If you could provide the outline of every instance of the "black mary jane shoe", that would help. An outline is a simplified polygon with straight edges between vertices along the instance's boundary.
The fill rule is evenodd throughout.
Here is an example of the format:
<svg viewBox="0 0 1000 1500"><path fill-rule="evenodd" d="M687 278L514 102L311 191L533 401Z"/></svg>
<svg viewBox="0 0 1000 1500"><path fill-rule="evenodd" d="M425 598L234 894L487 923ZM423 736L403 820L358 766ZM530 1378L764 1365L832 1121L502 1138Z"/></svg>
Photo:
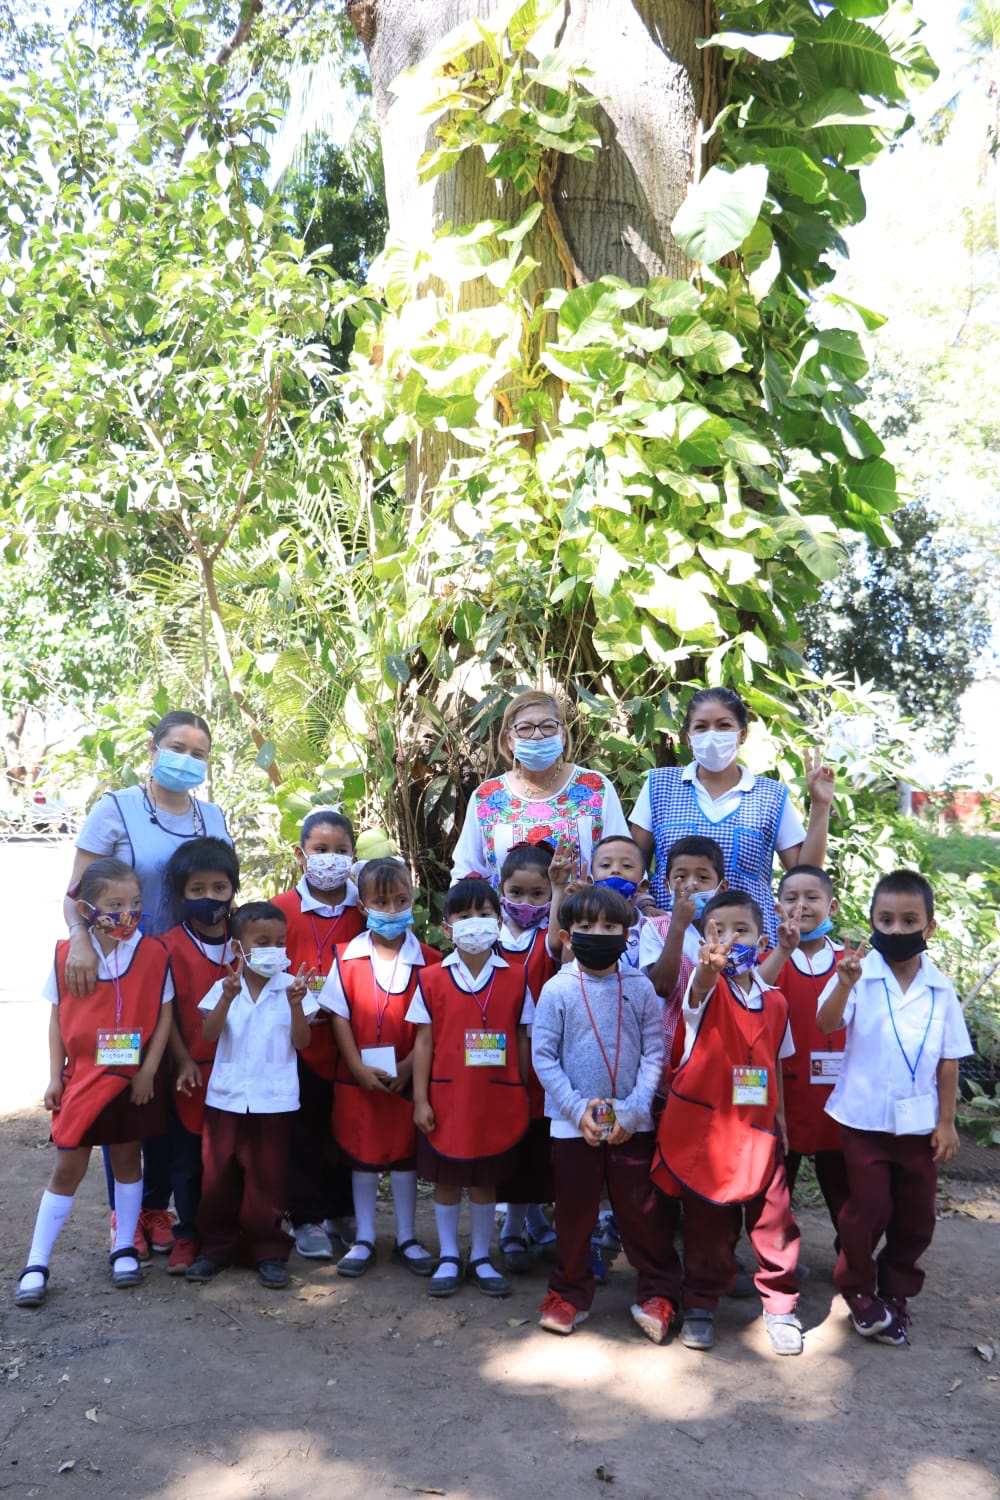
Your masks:
<svg viewBox="0 0 1000 1500"><path fill-rule="evenodd" d="M417 1239L412 1238L404 1242L395 1244L391 1252L391 1261L403 1266L414 1275L422 1278L431 1276L437 1264L434 1257L427 1252ZM420 1256L409 1256L406 1252L415 1246L423 1252Z"/></svg>
<svg viewBox="0 0 1000 1500"><path fill-rule="evenodd" d="M350 1252L337 1263L336 1270L338 1275L347 1278L356 1279L365 1275L375 1263L375 1244L369 1241L360 1239L355 1241L353 1248L360 1246L364 1247L368 1253L364 1260L351 1257Z"/></svg>
<svg viewBox="0 0 1000 1500"><path fill-rule="evenodd" d="M18 1277L19 1283L27 1274L36 1273L43 1276L43 1284L39 1287L23 1289L19 1286L15 1292L14 1301L15 1306L31 1308L41 1306L45 1301L47 1294L47 1285L50 1273L48 1266L36 1265L26 1265Z"/></svg>
<svg viewBox="0 0 1000 1500"><path fill-rule="evenodd" d="M444 1255L437 1260L436 1268L449 1263L457 1268L454 1274L441 1277L433 1274L428 1285L428 1295L432 1297L441 1298L450 1296L455 1294L463 1282L463 1266L460 1258L456 1256Z"/></svg>

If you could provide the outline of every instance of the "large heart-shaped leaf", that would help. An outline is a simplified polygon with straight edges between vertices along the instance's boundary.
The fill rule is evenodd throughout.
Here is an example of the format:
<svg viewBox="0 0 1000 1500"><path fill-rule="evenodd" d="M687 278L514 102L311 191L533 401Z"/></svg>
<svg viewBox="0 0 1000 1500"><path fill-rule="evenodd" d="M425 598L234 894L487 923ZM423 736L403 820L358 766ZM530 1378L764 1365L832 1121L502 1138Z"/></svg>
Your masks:
<svg viewBox="0 0 1000 1500"><path fill-rule="evenodd" d="M688 256L703 263L711 263L739 247L757 220L768 185L767 168L760 164L748 164L731 173L713 166L692 190L676 214L671 227L675 239Z"/></svg>

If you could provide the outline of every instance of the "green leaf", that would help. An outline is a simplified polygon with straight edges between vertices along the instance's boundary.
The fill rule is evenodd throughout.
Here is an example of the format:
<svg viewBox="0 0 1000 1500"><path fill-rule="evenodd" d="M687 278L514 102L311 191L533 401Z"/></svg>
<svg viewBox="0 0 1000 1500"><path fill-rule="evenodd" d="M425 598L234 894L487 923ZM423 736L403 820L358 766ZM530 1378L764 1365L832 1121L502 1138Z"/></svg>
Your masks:
<svg viewBox="0 0 1000 1500"><path fill-rule="evenodd" d="M740 51L745 51L755 57L765 60L774 61L787 56L794 50L795 40L794 36L775 33L746 33L734 31L721 31L706 39L699 39L697 44L700 48L719 47L734 54Z"/></svg>
<svg viewBox="0 0 1000 1500"><path fill-rule="evenodd" d="M260 747L255 757L255 764L260 768L265 771L269 770L273 763L275 758L275 744L271 741L267 740Z"/></svg>
<svg viewBox="0 0 1000 1500"><path fill-rule="evenodd" d="M398 654L388 654L385 660L385 668L388 676L398 684L405 684L410 678L410 669L404 657Z"/></svg>
<svg viewBox="0 0 1000 1500"><path fill-rule="evenodd" d="M845 483L850 490L883 514L890 514L897 509L899 502L896 484L896 473L893 465L883 458L877 458L857 466L846 466L843 471Z"/></svg>
<svg viewBox="0 0 1000 1500"><path fill-rule="evenodd" d="M748 164L730 173L719 167L712 167L683 202L672 223L672 233L683 251L695 261L710 263L739 248L759 216L767 188L768 178L767 168L760 164Z"/></svg>
<svg viewBox="0 0 1000 1500"><path fill-rule="evenodd" d="M790 147L762 148L755 151L755 158L767 167L772 181L776 177L783 181L791 193L809 203L818 203L828 190L827 178L823 170L803 149Z"/></svg>

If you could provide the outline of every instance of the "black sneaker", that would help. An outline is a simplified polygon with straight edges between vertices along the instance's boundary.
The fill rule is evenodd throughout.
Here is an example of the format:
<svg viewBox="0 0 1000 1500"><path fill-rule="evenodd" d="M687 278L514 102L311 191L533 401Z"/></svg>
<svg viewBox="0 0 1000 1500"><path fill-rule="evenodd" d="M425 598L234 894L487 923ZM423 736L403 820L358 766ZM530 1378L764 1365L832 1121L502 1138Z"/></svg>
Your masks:
<svg viewBox="0 0 1000 1500"><path fill-rule="evenodd" d="M206 1256L198 1256L185 1272L185 1279L193 1282L202 1283L211 1280L227 1268L225 1264Z"/></svg>
<svg viewBox="0 0 1000 1500"><path fill-rule="evenodd" d="M260 1261L257 1266L258 1279L261 1285L269 1289L282 1289L288 1286L289 1280L289 1275L286 1262L272 1259Z"/></svg>
<svg viewBox="0 0 1000 1500"><path fill-rule="evenodd" d="M881 1298L863 1293L845 1294L851 1322L856 1332L863 1337L870 1338L887 1329L893 1321L893 1313Z"/></svg>

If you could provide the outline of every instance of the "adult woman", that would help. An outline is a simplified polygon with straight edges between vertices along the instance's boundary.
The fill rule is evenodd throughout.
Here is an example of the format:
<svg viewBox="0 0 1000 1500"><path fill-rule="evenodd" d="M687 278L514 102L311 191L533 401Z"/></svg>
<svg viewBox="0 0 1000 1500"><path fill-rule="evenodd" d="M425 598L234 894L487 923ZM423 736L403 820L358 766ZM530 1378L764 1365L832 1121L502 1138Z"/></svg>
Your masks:
<svg viewBox="0 0 1000 1500"><path fill-rule="evenodd" d="M84 870L98 858L113 856L133 867L139 880L143 907L142 927L145 934L156 936L175 923L164 888L163 873L168 860L181 841L206 835L220 838L231 844L223 813L216 805L195 798L192 790L204 780L211 747L210 729L202 718L186 710L167 713L154 728L150 744L151 766L150 776L139 785L104 794L94 806L80 830L69 890L63 906L71 940L65 968L67 984L74 995L81 998L94 991L99 957L86 922L82 920L73 895ZM170 1250L172 1242L169 1214L170 1180L165 1136L143 1144L144 1192L140 1231L149 1235L156 1250Z"/></svg>
<svg viewBox="0 0 1000 1500"><path fill-rule="evenodd" d="M681 737L695 758L689 766L660 768L650 772L632 814L632 834L650 863L655 851L656 865L651 884L651 901L667 909L671 901L663 876L668 849L678 838L695 834L711 837L722 846L729 885L753 895L763 910L768 937L774 943L777 927L771 883L774 853L788 869L800 863L823 867L834 786L833 769L822 764L819 752L806 756L806 783L810 798L809 827L804 826L783 784L770 778L755 777L738 762L739 749L748 736L749 718L747 707L733 690L719 687L696 692L690 700Z"/></svg>
<svg viewBox="0 0 1000 1500"><path fill-rule="evenodd" d="M589 862L594 843L611 834L628 834L628 827L617 793L602 773L584 770L571 761L569 736L561 705L550 693L532 691L519 694L508 704L501 725L498 748L512 769L479 785L471 797L453 861L452 881L478 874L497 882L504 859L514 844L548 841L568 847L580 868L583 861Z"/></svg>

